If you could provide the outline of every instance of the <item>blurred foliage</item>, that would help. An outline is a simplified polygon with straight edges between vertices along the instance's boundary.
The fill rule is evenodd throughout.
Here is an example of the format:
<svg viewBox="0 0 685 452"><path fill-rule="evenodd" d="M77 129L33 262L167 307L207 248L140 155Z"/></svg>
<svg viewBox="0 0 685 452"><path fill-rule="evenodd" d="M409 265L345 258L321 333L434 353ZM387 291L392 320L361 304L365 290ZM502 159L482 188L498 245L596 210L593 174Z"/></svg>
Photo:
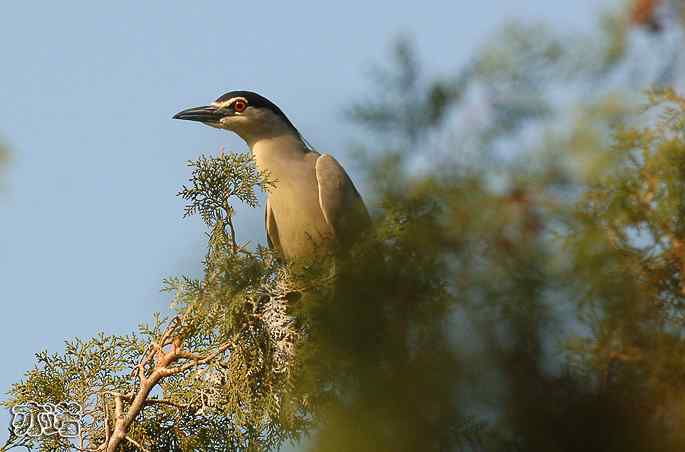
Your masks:
<svg viewBox="0 0 685 452"><path fill-rule="evenodd" d="M110 443L118 427L125 426L121 450L273 450L284 443L309 437L301 447L316 451L673 451L685 449L684 343L685 258L685 98L666 86L679 78L678 53L665 52L649 76L635 77L633 34L640 33L632 6L602 16L596 31L583 35L564 33L542 25L506 24L456 75L427 77L410 40L399 40L390 63L372 71L373 94L348 108L348 116L374 134L372 146L356 146L374 207L374 231L336 262L334 276L326 266L286 267L268 250L241 243L233 223L235 200L256 206L255 188L270 189L268 176L257 172L248 154L224 154L191 162L192 178L179 194L187 201L186 215L199 214L209 229L203 278L169 278L164 286L174 294L172 315L141 325L136 335L67 342L64 354L37 354L37 366L11 389L5 407L27 401L79 401L89 412L84 448ZM32 441L44 451L68 446L51 439ZM24 444L27 439L12 437L5 447ZM116 411L134 413L127 426ZM650 27L648 39L661 42ZM133 410L140 395L143 408Z"/></svg>
<svg viewBox="0 0 685 452"><path fill-rule="evenodd" d="M4 177L4 172L8 164L10 159L10 155L9 152L6 147L1 144L3 143L0 143L0 175ZM0 189L2 189L4 184L1 179L0 182Z"/></svg>

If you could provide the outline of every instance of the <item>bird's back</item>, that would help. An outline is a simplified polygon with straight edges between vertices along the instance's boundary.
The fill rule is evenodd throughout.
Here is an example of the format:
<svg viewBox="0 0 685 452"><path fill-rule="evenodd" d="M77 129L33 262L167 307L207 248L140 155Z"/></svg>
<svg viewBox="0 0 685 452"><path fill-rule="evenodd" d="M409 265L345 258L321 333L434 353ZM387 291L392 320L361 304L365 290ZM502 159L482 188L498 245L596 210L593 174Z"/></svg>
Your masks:
<svg viewBox="0 0 685 452"><path fill-rule="evenodd" d="M355 228L368 221L368 215L361 199L344 170L331 156L308 150L304 152L261 152L258 148L255 154L258 166L267 171L275 184L268 194L266 218L267 235L270 241L283 255L289 261L306 258L330 252L334 246L338 246L348 241Z"/></svg>

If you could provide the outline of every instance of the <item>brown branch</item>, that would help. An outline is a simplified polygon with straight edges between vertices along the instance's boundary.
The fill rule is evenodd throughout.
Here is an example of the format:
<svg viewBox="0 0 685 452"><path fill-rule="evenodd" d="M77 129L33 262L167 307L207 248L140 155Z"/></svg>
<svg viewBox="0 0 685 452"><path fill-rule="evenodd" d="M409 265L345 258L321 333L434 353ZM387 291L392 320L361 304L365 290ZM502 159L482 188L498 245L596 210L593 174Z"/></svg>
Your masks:
<svg viewBox="0 0 685 452"><path fill-rule="evenodd" d="M160 342L162 345L154 344L150 354L156 358L154 371L147 377L143 374L138 375L141 383L136 394L126 395L114 393L115 409L115 425L112 434L107 443L106 452L115 452L120 443L125 440L130 440L127 436L131 424L145 406L151 403L162 403L177 406L172 402L148 398L152 390L162 379L185 371L197 366L210 362L229 348L233 342L227 341L220 345L215 351L205 355L201 355L180 350L181 338L175 338L169 342L170 333L176 326L169 328ZM169 367L180 359L193 360L189 363L174 367ZM129 406L124 415L123 400L129 401ZM172 344L172 350L164 353L163 346Z"/></svg>
<svg viewBox="0 0 685 452"><path fill-rule="evenodd" d="M130 437L126 435L125 439L142 451L145 452L150 452L146 449L141 445Z"/></svg>
<svg viewBox="0 0 685 452"><path fill-rule="evenodd" d="M105 444L109 443L110 436L109 415L109 410L106 399L103 394L101 395L105 412Z"/></svg>
<svg viewBox="0 0 685 452"><path fill-rule="evenodd" d="M226 223L229 227L230 228L231 238L230 236L232 248L234 254L237 253L238 247L236 234L230 214L227 218Z"/></svg>
<svg viewBox="0 0 685 452"><path fill-rule="evenodd" d="M180 367L176 369L174 373L182 372L198 365L205 364L211 361L219 355L226 351L233 343L232 341L226 341L214 352L208 355L203 358L197 359L194 354L193 362Z"/></svg>

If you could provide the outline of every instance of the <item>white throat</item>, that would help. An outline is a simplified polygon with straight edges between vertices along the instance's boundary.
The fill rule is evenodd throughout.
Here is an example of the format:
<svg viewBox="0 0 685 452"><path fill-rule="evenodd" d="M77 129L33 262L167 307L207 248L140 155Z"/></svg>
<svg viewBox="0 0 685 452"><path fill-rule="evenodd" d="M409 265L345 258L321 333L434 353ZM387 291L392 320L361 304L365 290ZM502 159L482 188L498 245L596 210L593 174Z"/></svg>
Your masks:
<svg viewBox="0 0 685 452"><path fill-rule="evenodd" d="M255 158L257 166L261 171L265 171L277 178L284 176L280 172L288 166L289 162L300 160L309 151L306 146L298 136L292 133L282 134L283 135L265 137L248 143Z"/></svg>

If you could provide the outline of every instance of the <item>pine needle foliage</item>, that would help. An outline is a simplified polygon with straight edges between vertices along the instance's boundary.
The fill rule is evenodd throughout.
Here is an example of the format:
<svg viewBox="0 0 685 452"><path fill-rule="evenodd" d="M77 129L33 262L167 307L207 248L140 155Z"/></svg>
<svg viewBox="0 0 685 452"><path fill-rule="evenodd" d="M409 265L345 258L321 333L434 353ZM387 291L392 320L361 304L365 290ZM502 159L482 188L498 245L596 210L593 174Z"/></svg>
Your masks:
<svg viewBox="0 0 685 452"><path fill-rule="evenodd" d="M140 325L136 334L125 336L99 335L92 339L67 341L62 354L38 353L36 367L28 372L24 380L12 387L3 405L9 407L28 402L38 403L72 401L84 406L85 423L79 439L69 440L55 436L32 438L12 436L5 447L27 444L40 450L170 450L264 450L300 436L310 422L300 401L288 396L292 383L292 362L298 333L286 308L286 296L291 291L287 275L270 252L262 249L248 252L246 244L239 243L233 227L234 201L241 201L251 206L257 205L256 189L268 187L269 183L256 169L250 154L222 154L214 158L202 156L188 165L193 169L189 185L178 194L188 201L186 215L200 214L210 231L204 278L197 280L186 277L168 278L163 289L172 293L174 313Z"/></svg>

